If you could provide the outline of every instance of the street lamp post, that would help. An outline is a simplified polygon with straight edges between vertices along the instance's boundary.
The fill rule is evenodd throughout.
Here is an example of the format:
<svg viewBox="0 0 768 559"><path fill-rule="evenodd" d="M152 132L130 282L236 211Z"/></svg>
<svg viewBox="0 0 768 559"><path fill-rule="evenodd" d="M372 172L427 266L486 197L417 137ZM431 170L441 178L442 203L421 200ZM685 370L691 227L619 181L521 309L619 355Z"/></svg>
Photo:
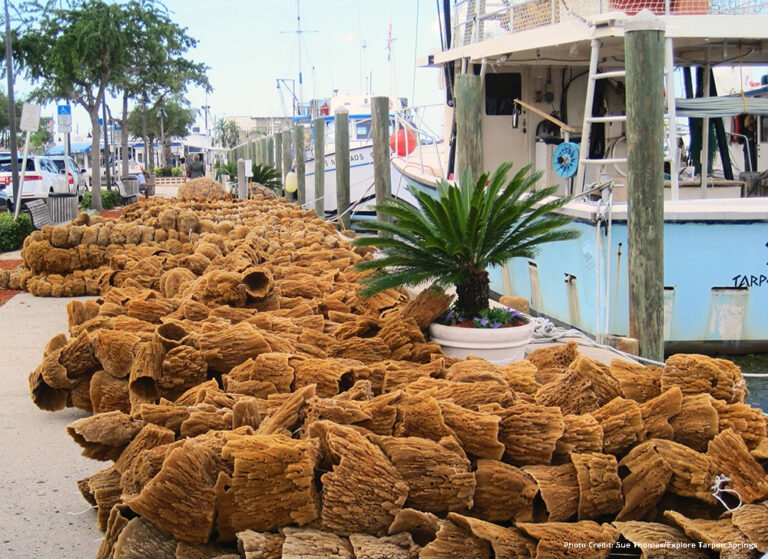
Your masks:
<svg viewBox="0 0 768 559"><path fill-rule="evenodd" d="M201 107L204 112L205 132L205 133L207 137L209 133L208 124L208 112L211 108L210 105L205 105Z"/></svg>
<svg viewBox="0 0 768 559"><path fill-rule="evenodd" d="M160 118L161 132L161 149L163 166L166 167L167 165L165 150L164 124L164 120L167 116L166 111L162 108L160 108L157 114L157 117Z"/></svg>

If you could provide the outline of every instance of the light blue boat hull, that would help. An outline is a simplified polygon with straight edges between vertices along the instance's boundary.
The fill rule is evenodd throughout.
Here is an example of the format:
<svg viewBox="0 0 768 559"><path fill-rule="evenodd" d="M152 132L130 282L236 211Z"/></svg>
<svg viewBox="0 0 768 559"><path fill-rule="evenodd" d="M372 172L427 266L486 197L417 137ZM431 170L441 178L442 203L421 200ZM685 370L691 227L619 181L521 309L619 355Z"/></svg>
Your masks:
<svg viewBox="0 0 768 559"><path fill-rule="evenodd" d="M703 346L741 345L750 350L768 345L768 222L709 222L686 221L664 223L665 342ZM582 232L580 239L546 245L534 261L520 259L507 263L511 293L529 298L535 311L596 336L603 334L629 335L629 306L627 260L627 222L613 222L610 247L603 228L598 242L594 223L576 221L572 226ZM504 269L491 269L492 289L504 293Z"/></svg>

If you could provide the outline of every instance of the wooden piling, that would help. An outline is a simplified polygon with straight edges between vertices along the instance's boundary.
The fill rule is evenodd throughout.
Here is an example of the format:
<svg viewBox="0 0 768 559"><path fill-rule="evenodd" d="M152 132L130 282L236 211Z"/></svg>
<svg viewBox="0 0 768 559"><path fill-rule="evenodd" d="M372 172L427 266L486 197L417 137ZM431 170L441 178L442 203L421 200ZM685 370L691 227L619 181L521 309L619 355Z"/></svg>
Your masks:
<svg viewBox="0 0 768 559"><path fill-rule="evenodd" d="M295 169L297 176L297 186L298 204L303 207L306 202L305 149L305 139L304 126L301 124L296 124L294 134L294 144L295 160L296 164Z"/></svg>
<svg viewBox="0 0 768 559"><path fill-rule="evenodd" d="M373 153L374 159L374 176L376 205L382 204L391 197L391 167L389 137L389 98L385 96L373 96L371 100ZM391 222L391 217L383 213L377 211L377 220ZM380 236L384 236L384 232L380 232Z"/></svg>
<svg viewBox="0 0 768 559"><path fill-rule="evenodd" d="M639 356L663 362L664 290L663 228L664 224L663 190L664 92L663 87L665 42L664 23L652 16L640 13L625 24L627 135L628 167L628 252L630 311L630 336L639 339Z"/></svg>
<svg viewBox="0 0 768 559"><path fill-rule="evenodd" d="M292 139L290 129L285 129L282 134L282 166L284 182L285 184L285 177L291 170L292 166L291 143ZM294 193L284 193L287 200L294 200Z"/></svg>
<svg viewBox="0 0 768 559"><path fill-rule="evenodd" d="M348 212L350 201L350 172L349 149L349 111L344 107L339 107L335 113L335 150L336 184L336 201L337 213L339 220L339 226L342 230L349 229L351 225L350 216Z"/></svg>
<svg viewBox="0 0 768 559"><path fill-rule="evenodd" d="M313 123L314 146L314 205L315 211L319 217L324 217L325 177L325 120L321 118L316 118Z"/></svg>
<svg viewBox="0 0 768 559"><path fill-rule="evenodd" d="M275 144L273 135L271 135L266 139L267 145L267 156L266 163L271 166L275 167L275 150L274 146Z"/></svg>
<svg viewBox="0 0 768 559"><path fill-rule="evenodd" d="M284 185L284 179L285 179L282 166L282 132L276 132L274 136L274 163L275 168L279 171L280 175L281 181ZM285 193L277 192L278 196Z"/></svg>
<svg viewBox="0 0 768 559"><path fill-rule="evenodd" d="M482 81L480 77L470 74L459 74L456 79L455 89L456 93L456 106L455 110L457 130L457 148L456 167L454 171L454 176L457 180L462 176L464 169L469 169L473 179L479 178L483 170L482 131L481 125L482 119Z"/></svg>
<svg viewBox="0 0 768 559"><path fill-rule="evenodd" d="M245 159L239 158L237 161L237 177L238 193L238 197L243 200L248 200L248 193L247 180L245 172Z"/></svg>

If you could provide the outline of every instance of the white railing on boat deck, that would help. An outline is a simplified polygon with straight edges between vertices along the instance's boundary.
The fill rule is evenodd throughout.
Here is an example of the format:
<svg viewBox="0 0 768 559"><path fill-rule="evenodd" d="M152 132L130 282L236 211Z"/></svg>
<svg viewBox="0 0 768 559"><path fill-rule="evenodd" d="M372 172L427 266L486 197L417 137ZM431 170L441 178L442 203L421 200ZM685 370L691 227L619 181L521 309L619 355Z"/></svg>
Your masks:
<svg viewBox="0 0 768 559"><path fill-rule="evenodd" d="M768 0L531 0L525 1L503 0L454 0L452 11L452 35L451 48L460 47L520 31L547 26L575 18L586 18L608 12L624 12L629 15L634 14L645 8L659 15L745 15L768 14Z"/></svg>
<svg viewBox="0 0 768 559"><path fill-rule="evenodd" d="M415 106L395 112L393 158L400 160L403 170L415 170L415 174L431 176L438 178L446 178L443 159L444 155L440 150L444 146L443 134L437 133L433 127L436 122L442 122L442 118L433 122L429 114L444 110L444 105L438 104ZM411 132L415 136L416 146L413 151L402 156L397 155L401 146L399 144L400 137L398 132L401 128ZM393 193L397 186L393 184Z"/></svg>

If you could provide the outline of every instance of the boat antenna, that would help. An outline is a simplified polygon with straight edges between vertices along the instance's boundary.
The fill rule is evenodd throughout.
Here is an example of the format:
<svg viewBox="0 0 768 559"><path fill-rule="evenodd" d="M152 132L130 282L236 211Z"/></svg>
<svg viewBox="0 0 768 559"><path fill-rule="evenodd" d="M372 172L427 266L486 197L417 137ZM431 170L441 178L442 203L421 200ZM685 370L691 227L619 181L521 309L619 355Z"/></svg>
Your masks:
<svg viewBox="0 0 768 559"><path fill-rule="evenodd" d="M390 0L388 7L389 7L389 19L387 43L388 59L390 70L390 99L396 98L397 86L396 81L395 64L393 50L393 42L397 39L393 39L392 34L392 1Z"/></svg>
<svg viewBox="0 0 768 559"><path fill-rule="evenodd" d="M303 80L302 57L302 34L309 33L317 33L319 30L302 30L301 26L300 3L301 0L296 0L297 8L297 27L295 31L284 31L280 33L294 33L297 35L298 53L298 93L296 97L297 107L294 116L299 116L301 113L303 102Z"/></svg>

